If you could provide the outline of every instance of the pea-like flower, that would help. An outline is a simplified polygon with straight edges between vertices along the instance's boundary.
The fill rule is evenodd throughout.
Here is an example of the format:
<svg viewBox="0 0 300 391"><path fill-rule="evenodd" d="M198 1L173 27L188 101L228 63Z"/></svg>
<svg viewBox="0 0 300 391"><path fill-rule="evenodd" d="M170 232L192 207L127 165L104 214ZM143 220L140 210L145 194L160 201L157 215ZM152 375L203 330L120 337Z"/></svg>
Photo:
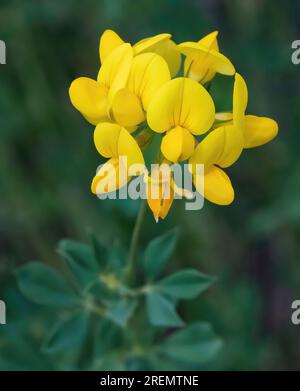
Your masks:
<svg viewBox="0 0 300 391"><path fill-rule="evenodd" d="M126 129L119 125L110 123L99 123L94 132L94 141L96 148L100 155L109 159L105 164L101 166L92 182L91 189L94 194L99 195L115 191L125 185L132 176L140 175L143 171L144 164L144 157L135 139L129 133ZM138 170L133 171L133 167L136 166Z"/></svg>
<svg viewBox="0 0 300 391"><path fill-rule="evenodd" d="M147 185L147 201L150 208L157 223L159 218L164 219L167 215L171 207L174 200L175 190L175 184L172 175L171 169L167 163L162 164L157 166L153 171L150 176L146 176L145 180Z"/></svg>
<svg viewBox="0 0 300 391"><path fill-rule="evenodd" d="M234 196L234 191L230 179L222 169L230 166L238 160L244 148L250 148L262 145L270 141L275 138L278 132L278 125L274 120L269 118L250 115L245 115L248 99L248 92L246 84L242 76L236 73L235 78L233 97L233 113L223 113L217 114L217 119L227 121L227 125L218 127L210 132L198 145L190 160L191 167L194 179L194 183L196 188L205 198L214 203L222 205L227 205L233 202ZM203 164L205 169L204 180L204 191L198 184L197 175L195 168L196 164Z"/></svg>
<svg viewBox="0 0 300 391"><path fill-rule="evenodd" d="M214 123L215 113L215 106L213 101L206 89L195 81L187 78L177 78L164 84L153 98L150 103L147 114L147 120L151 129L159 133L166 133L162 139L161 150L166 159L172 162L177 162L186 160L193 154L195 145L195 140L194 136L203 134L209 130Z"/></svg>
<svg viewBox="0 0 300 391"><path fill-rule="evenodd" d="M96 125L101 122L113 121L111 111L111 107L116 93L127 85L133 58L133 50L129 44L122 44L108 56L106 60L102 65L99 71L97 81L87 77L81 77L73 81L70 87L69 92L70 98L73 105L91 124Z"/></svg>
<svg viewBox="0 0 300 391"><path fill-rule="evenodd" d="M95 125L104 121L115 122L128 128L128 130L135 130L136 126L145 121L145 114L150 101L157 89L170 79L170 75L167 63L161 56L154 53L145 53L137 55L133 59L133 49L129 44L123 43L110 53L105 58L98 75L97 81L85 77L81 77L72 82L70 89L70 98L75 108L79 110L88 121Z"/></svg>
<svg viewBox="0 0 300 391"><path fill-rule="evenodd" d="M235 72L235 68L229 59L219 52L219 46L217 40L218 31L216 31L209 34L197 42L186 42L178 45L178 50L186 56L184 67L184 75L201 83L204 84L212 80L216 73L232 76Z"/></svg>
<svg viewBox="0 0 300 391"><path fill-rule="evenodd" d="M144 53L155 53L163 57L167 63L172 77L176 76L180 68L181 64L181 56L176 44L171 38L171 34L163 33L155 36L143 39L133 45L133 51L134 55L138 55ZM118 47L124 43L123 39L115 32L109 29L105 30L100 39L99 51L101 63L103 63L105 59L114 49Z"/></svg>
<svg viewBox="0 0 300 391"><path fill-rule="evenodd" d="M115 94L111 106L111 114L113 119L118 123L126 127L134 127L145 121L146 117L146 112L153 97L161 86L170 80L170 73L166 62L162 57L154 53L143 53L133 58L130 72L126 86L124 88L120 88Z"/></svg>

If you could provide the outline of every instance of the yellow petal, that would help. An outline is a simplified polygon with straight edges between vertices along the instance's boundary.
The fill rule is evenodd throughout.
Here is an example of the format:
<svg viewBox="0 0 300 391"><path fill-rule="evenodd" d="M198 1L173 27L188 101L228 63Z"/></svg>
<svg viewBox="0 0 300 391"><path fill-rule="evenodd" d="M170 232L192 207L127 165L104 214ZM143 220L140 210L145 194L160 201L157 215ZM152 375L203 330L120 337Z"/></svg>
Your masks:
<svg viewBox="0 0 300 391"><path fill-rule="evenodd" d="M272 119L264 117L259 117L251 115L247 115L245 118L244 141L245 140L244 148L251 148L259 146L269 142L277 136L278 130L278 124Z"/></svg>
<svg viewBox="0 0 300 391"><path fill-rule="evenodd" d="M111 107L114 120L119 124L125 127L131 127L141 123L145 120L145 114L142 106L139 97L132 92L127 89L121 89L116 93L112 102L112 106Z"/></svg>
<svg viewBox="0 0 300 391"><path fill-rule="evenodd" d="M171 192L170 196L166 197L164 194L164 189L165 188L161 187L157 190L160 194L160 198L152 198L150 190L147 196L147 201L148 205L150 208L156 221L157 223L159 219L159 218L164 219L167 215L168 214L173 202L174 198L174 192L171 188Z"/></svg>
<svg viewBox="0 0 300 391"><path fill-rule="evenodd" d="M107 29L108 30L105 30L100 39L99 49L100 59L102 65L104 61L112 51L124 43L124 42L120 37L118 34L111 30Z"/></svg>
<svg viewBox="0 0 300 391"><path fill-rule="evenodd" d="M222 54L217 51L206 46L202 44L194 42L186 42L178 45L178 50L182 53L188 57L192 57L194 59L201 57L203 62L205 58L205 65L206 69L210 69L216 72L226 75L232 75L235 73L235 69L233 65L229 59Z"/></svg>
<svg viewBox="0 0 300 391"><path fill-rule="evenodd" d="M242 131L237 127L232 125L227 125L217 129L212 132L218 132L223 140L223 149L222 153L219 158L215 163L221 167L225 168L230 166L237 161L241 154L243 150L244 143L244 139Z"/></svg>
<svg viewBox="0 0 300 391"><path fill-rule="evenodd" d="M136 125L134 126L125 126L125 127L129 133L133 133L137 128L139 126Z"/></svg>
<svg viewBox="0 0 300 391"><path fill-rule="evenodd" d="M149 105L147 115L147 120L150 127L155 131L161 133L176 127L180 126L185 128L195 135L199 135L204 133L210 129L214 121L215 111L214 103L211 97L204 87L191 79L183 78L176 78L164 84L154 96Z"/></svg>
<svg viewBox="0 0 300 391"><path fill-rule="evenodd" d="M114 97L115 93L126 86L128 79L131 67L133 56L133 52L132 48L130 44L125 43L120 46L113 51L106 59L102 65L99 72L98 77L98 81L103 84L107 87L109 91L108 95L109 103L111 103Z"/></svg>
<svg viewBox="0 0 300 391"><path fill-rule="evenodd" d="M198 43L204 46L214 50L217 51L219 51L218 40L217 42L218 31L214 31L208 34L204 37L199 40Z"/></svg>
<svg viewBox="0 0 300 391"><path fill-rule="evenodd" d="M231 125L219 127L208 134L197 146L194 153L189 161L192 167L192 172L195 172L195 164L204 164L205 166L209 166L213 164L216 164L224 168L232 165L240 156L242 152L244 143L242 132L237 128Z"/></svg>
<svg viewBox="0 0 300 391"><path fill-rule="evenodd" d="M234 190L230 180L226 173L221 169L215 166L211 166L205 170L204 179L204 197L211 202L220 205L228 205L232 203L234 199ZM195 175L193 176L194 184L198 192L203 195L203 191L202 187L199 187L199 183L202 183L201 179L200 181Z"/></svg>
<svg viewBox="0 0 300 391"><path fill-rule="evenodd" d="M132 67L129 78L128 83L128 89L133 93L139 97L142 103L144 109L147 110L149 103L154 95L161 86L170 80L170 75L169 70L167 64L162 57L156 54L152 53L144 53L133 58Z"/></svg>
<svg viewBox="0 0 300 391"><path fill-rule="evenodd" d="M107 114L108 92L107 88L103 85L96 81L92 79L84 77L80 77L72 82L69 91L69 95L72 103L75 108L91 123L95 125L102 121L108 120Z"/></svg>
<svg viewBox="0 0 300 391"><path fill-rule="evenodd" d="M187 56L184 65L184 74L189 77L195 80L204 84L211 80L216 74L215 70L209 68L209 64L206 60L206 53L200 53L193 56ZM218 32L214 31L198 41L199 44L204 46L210 49L212 49L218 52L219 50L217 39Z"/></svg>
<svg viewBox="0 0 300 391"><path fill-rule="evenodd" d="M97 195L100 195L112 192L124 186L129 180L128 171L126 165L122 165L122 159L116 158L112 158L101 166L99 170L93 179L91 186L91 192Z"/></svg>
<svg viewBox="0 0 300 391"><path fill-rule="evenodd" d="M99 123L95 129L94 134L94 143L97 150L103 157L108 158L115 157L113 158L118 158L119 154L118 146L120 134L122 127L119 125L111 123Z"/></svg>
<svg viewBox="0 0 300 391"><path fill-rule="evenodd" d="M156 47L162 43L163 42L167 40L171 37L171 34L163 33L164 34L159 34L155 36L143 39L134 45L134 51L135 55L148 52L155 52Z"/></svg>
<svg viewBox="0 0 300 391"><path fill-rule="evenodd" d="M165 41L164 41L155 49L155 53L163 57L166 62L167 62L171 76L172 78L176 76L180 69L181 65L181 53L178 51L177 46L175 42L169 39Z"/></svg>
<svg viewBox="0 0 300 391"><path fill-rule="evenodd" d="M137 143L135 139L133 137L126 129L122 128L120 132L120 134L118 142L118 155L121 156L126 156L127 158L128 169L130 170L131 166L134 165L138 164L140 165L144 165L144 158L140 148Z"/></svg>
<svg viewBox="0 0 300 391"><path fill-rule="evenodd" d="M157 223L160 218L164 219L167 215L169 211L174 199L174 195L173 180L171 176L171 170L161 170L161 166L153 172L151 176L147 182L147 201Z"/></svg>
<svg viewBox="0 0 300 391"><path fill-rule="evenodd" d="M223 152L224 146L224 135L218 131L212 131L198 144L194 152L189 161L192 167L192 172L195 173L195 169L197 164L204 164L205 166L209 166L214 164L218 161L221 156Z"/></svg>
<svg viewBox="0 0 300 391"><path fill-rule="evenodd" d="M187 129L177 126L177 127L167 132L167 134L163 137L161 145L161 150L166 159L172 162L176 162L185 160L189 158L192 154L194 150L195 144L195 140L193 136Z"/></svg>
<svg viewBox="0 0 300 391"><path fill-rule="evenodd" d="M130 134L126 129L119 125L111 123L100 123L96 128L94 132L94 141L97 151L103 156L107 158L115 158L126 157L128 169L134 164L144 164L144 159L141 151L136 141Z"/></svg>
<svg viewBox="0 0 300 391"><path fill-rule="evenodd" d="M244 127L244 123L245 111L247 107L248 99L248 90L245 81L240 74L236 73L235 78L233 97L233 121L235 125L240 127L242 128Z"/></svg>

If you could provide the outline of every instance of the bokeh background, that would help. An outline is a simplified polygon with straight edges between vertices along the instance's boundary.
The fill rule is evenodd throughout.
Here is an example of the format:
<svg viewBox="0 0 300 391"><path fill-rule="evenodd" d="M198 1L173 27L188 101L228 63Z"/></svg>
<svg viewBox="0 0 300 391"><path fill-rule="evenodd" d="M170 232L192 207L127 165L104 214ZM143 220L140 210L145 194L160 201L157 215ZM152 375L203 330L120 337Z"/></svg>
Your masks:
<svg viewBox="0 0 300 391"><path fill-rule="evenodd" d="M14 273L15 268L31 260L37 260L57 266L56 242L64 236L85 241L89 230L94 231L106 244L119 237L125 244L129 242L139 203L130 201L100 201L90 193L90 181L100 161L92 141L92 128L72 107L68 98L68 86L74 78L81 75L94 77L99 69L98 44L100 35L107 27L116 30L126 41L135 42L144 37L171 31L176 42L199 39L211 31L218 30L221 51L231 59L240 73L245 76L249 90L248 113L272 117L278 121L280 128L279 138L262 148L245 151L236 165L228 170L236 191L236 200L230 207L220 207L206 203L203 210L188 213L179 201L175 203L166 221L156 224L149 211L142 232L142 246L153 237L175 226L181 227L180 241L169 270L191 266L220 279L204 296L183 306L180 310L184 318L208 320L224 342L224 347L210 368L226 370L300 370L300 328L291 324L291 302L300 297L300 169L299 150L300 96L300 67L291 63L291 42L300 37L300 3L296 0L282 2L271 0L103 0L79 1L69 0L0 0L0 38L7 44L7 65L0 65L0 195L0 297L7 302L7 326L0 326L0 344L11 337L16 342L0 359L1 369L18 369L29 360L24 356L25 330L32 329L37 336L50 315L39 307L32 309L17 291ZM214 88L219 110L230 109L232 81L217 75ZM30 369L40 369L41 362L37 359ZM52 369L45 362L41 369Z"/></svg>

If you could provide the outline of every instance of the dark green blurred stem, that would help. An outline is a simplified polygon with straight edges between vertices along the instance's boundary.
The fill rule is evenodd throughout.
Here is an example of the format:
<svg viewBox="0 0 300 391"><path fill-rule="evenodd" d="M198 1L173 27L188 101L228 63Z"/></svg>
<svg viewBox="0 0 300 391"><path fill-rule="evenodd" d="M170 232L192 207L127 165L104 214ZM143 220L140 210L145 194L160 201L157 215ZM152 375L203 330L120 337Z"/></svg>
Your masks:
<svg viewBox="0 0 300 391"><path fill-rule="evenodd" d="M135 224L131 240L130 245L128 256L127 267L126 280L127 278L128 283L133 284L135 283L135 277L137 257L136 256L138 245L138 243L141 231L143 224L146 208L146 201L142 200L140 207Z"/></svg>

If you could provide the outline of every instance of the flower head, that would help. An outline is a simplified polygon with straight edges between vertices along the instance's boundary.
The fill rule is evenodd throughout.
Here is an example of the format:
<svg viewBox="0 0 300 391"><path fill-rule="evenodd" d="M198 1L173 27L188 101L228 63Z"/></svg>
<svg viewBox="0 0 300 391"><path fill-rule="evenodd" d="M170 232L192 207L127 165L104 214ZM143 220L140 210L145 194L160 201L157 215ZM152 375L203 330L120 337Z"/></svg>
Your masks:
<svg viewBox="0 0 300 391"><path fill-rule="evenodd" d="M91 123L96 126L94 133L94 143L99 154L108 159L99 169L93 179L91 187L94 194L100 195L115 191L128 183L131 178L143 174L146 185L147 202L156 220L165 218L177 196L188 198L192 196L190 189L178 187L171 169L172 164L188 161L195 189L208 200L219 205L228 205L234 200L234 190L230 179L224 170L234 164L240 157L244 149L260 146L270 141L277 135L278 127L276 122L270 118L247 115L248 91L246 83L240 74L236 73L233 65L229 59L219 52L216 32L209 34L197 42L186 42L177 46L169 34L161 34L143 39L135 44L125 43L121 37L112 30L106 30L101 37L99 47L101 66L96 80L86 77L81 77L73 81L69 91L72 104ZM212 81L216 73L231 76L235 74L231 112L216 112L214 100L208 91L207 83ZM158 138L159 144L149 163L159 165L153 172L148 172L143 154ZM183 77L176 77L181 65L181 52L185 57ZM200 163L204 170L197 170Z"/></svg>

